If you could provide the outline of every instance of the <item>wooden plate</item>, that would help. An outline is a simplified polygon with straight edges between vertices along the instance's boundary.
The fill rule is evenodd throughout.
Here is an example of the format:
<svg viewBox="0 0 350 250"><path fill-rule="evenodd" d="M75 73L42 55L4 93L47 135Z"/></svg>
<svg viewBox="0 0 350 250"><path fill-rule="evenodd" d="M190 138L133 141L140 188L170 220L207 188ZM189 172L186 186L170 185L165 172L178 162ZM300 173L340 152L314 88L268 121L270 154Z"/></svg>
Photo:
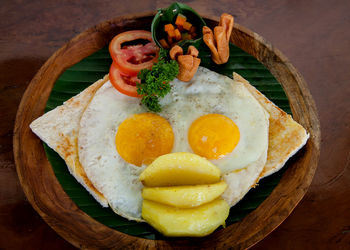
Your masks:
<svg viewBox="0 0 350 250"><path fill-rule="evenodd" d="M50 57L33 79L27 89L22 99L17 113L14 137L14 152L18 175L22 186L29 201L35 209L54 230L76 247L89 248L155 248L191 247L200 248L210 247L225 248L231 247L238 248L247 248L258 242L278 226L292 211L305 194L310 184L316 169L319 157L320 147L320 128L315 105L305 82L298 72L281 52L274 48L259 35L236 23L233 29L231 40L237 46L254 56L266 66L282 85L289 99L294 119L304 126L311 136L305 148L293 160L293 166L288 168L277 186L270 195L260 206L241 221L214 233L207 237L201 238L162 240L150 240L126 235L99 223L80 210L64 191L57 180L47 159L40 139L31 132L29 125L32 121L43 114L46 103L52 88L56 80L64 70L105 46L115 34L128 30L137 29L149 29L155 12L134 16L126 16L107 21L84 32L74 38ZM217 25L217 18L205 18L206 23L212 27Z"/></svg>

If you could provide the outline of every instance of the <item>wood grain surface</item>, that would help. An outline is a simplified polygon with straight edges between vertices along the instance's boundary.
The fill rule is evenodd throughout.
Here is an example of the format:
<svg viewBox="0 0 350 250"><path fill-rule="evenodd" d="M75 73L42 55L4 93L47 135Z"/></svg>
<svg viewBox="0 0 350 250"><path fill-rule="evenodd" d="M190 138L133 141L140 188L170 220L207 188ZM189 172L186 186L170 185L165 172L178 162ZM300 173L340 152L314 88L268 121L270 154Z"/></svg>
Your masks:
<svg viewBox="0 0 350 250"><path fill-rule="evenodd" d="M350 22L348 14L349 6L348 1L339 1L330 8L326 2L316 1L306 3L298 2L269 1L262 3L253 1L248 3L227 1L220 1L213 7L211 1L190 1L189 4L202 14L219 16L224 11L233 14L238 22L250 28L263 36L283 52L298 69L307 81L312 94L316 101L320 115L323 133L321 160L312 185L304 199L284 223L265 239L257 244L254 248L278 249L283 248L349 248L350 209L349 153L349 78L348 69L350 65L348 27ZM74 3L62 1L58 4L54 1L8 2L0 7L1 19L0 30L2 35L0 39L1 46L0 55L1 103L0 108L2 116L0 146L0 223L0 247L5 249L16 248L38 249L42 248L59 249L74 248L48 227L27 202L18 181L12 155L12 138L15 114L21 97L30 80L47 58L73 36L96 24L120 15L154 9L167 6L170 2L166 1L132 1L127 6L120 1L104 2L87 1ZM51 189L50 184L42 188Z"/></svg>

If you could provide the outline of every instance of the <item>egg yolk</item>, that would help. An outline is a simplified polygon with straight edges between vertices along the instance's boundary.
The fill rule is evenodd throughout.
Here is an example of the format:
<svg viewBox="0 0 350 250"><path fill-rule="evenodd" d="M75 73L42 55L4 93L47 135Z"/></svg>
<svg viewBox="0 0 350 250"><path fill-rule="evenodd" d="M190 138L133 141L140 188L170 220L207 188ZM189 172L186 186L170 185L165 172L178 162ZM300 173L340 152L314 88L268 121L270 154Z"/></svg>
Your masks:
<svg viewBox="0 0 350 250"><path fill-rule="evenodd" d="M127 162L139 166L143 164L149 164L156 158L161 155L170 153L173 147L174 141L174 134L171 126L167 120L158 115L150 113L142 113L140 114L136 114L124 120L120 125L116 134L116 148L120 156Z"/></svg>
<svg viewBox="0 0 350 250"><path fill-rule="evenodd" d="M194 153L199 155L208 159L218 159L223 157L229 153L232 152L238 143L240 138L240 134L238 126L229 118L223 115L219 114L209 114L200 117L194 121L191 125L189 129L188 136L188 141Z"/></svg>

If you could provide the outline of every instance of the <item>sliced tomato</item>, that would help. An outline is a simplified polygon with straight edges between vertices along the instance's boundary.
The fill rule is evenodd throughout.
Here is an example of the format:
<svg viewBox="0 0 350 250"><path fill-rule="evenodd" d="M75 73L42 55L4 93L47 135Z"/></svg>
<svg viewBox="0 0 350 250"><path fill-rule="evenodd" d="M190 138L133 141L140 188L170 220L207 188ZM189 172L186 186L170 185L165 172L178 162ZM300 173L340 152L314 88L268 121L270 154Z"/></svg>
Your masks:
<svg viewBox="0 0 350 250"><path fill-rule="evenodd" d="M153 43L151 32L142 30L134 30L130 31L124 32L114 37L109 46L109 51L113 60L121 71L129 75L136 75L142 69L151 69L154 62L156 62L158 57L158 48L154 42ZM124 46L123 43L135 41L140 39L145 40L150 42L144 44L128 45Z"/></svg>
<svg viewBox="0 0 350 250"><path fill-rule="evenodd" d="M137 89L136 84L141 81L136 77L138 76L131 76L124 73L120 71L117 65L113 62L110 68L109 75L110 80L113 86L120 92L126 95L134 97L140 97L137 93Z"/></svg>

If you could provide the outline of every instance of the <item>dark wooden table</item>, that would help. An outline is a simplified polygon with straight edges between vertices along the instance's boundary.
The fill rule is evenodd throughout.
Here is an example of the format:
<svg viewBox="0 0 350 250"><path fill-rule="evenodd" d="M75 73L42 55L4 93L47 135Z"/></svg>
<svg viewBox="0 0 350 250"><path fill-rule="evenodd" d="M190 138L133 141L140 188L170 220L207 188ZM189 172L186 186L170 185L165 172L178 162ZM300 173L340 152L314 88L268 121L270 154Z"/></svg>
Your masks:
<svg viewBox="0 0 350 250"><path fill-rule="evenodd" d="M261 35L284 53L304 77L316 102L321 123L322 139L320 161L313 181L306 195L289 217L272 233L256 245L252 249L350 249L350 243L350 114L350 1L346 0L332 1L282 1L278 0L266 1L199 1L185 1L203 15L218 16L224 11L233 14L236 21ZM16 1L2 0L0 10L0 181L0 249L74 249L71 245L63 239L44 222L27 201L18 180L13 158L12 145L13 130L16 112L22 96L31 79L42 65L54 52L75 35L100 22L121 15L154 10L169 5L171 1L132 0L126 1L67 1Z"/></svg>

